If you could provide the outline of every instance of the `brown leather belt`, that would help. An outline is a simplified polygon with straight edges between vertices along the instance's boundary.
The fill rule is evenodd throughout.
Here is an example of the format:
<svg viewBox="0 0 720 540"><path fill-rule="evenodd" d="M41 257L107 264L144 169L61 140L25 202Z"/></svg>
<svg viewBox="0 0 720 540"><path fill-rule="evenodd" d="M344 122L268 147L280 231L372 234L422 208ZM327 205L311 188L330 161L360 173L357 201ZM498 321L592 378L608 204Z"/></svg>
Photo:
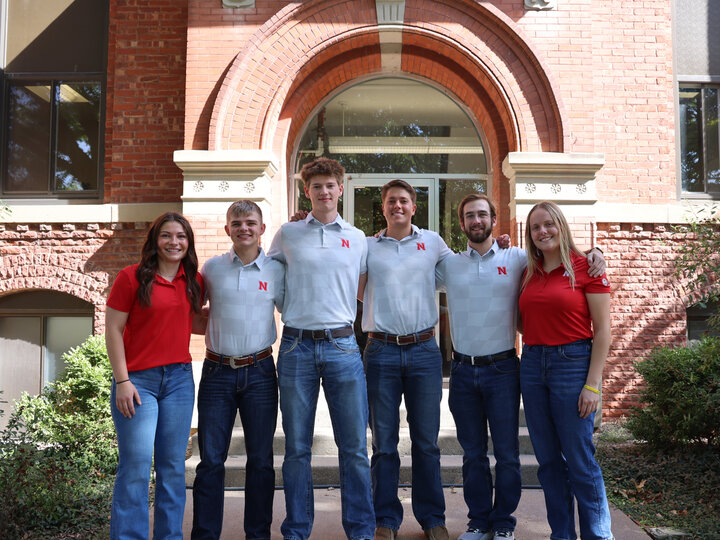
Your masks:
<svg viewBox="0 0 720 540"><path fill-rule="evenodd" d="M272 347L268 347L268 348L258 352L257 353L244 356L230 356L218 354L206 348L205 358L211 361L227 365L234 369L251 365L256 361L259 361L269 357L272 355Z"/></svg>
<svg viewBox="0 0 720 540"><path fill-rule="evenodd" d="M306 330L285 326L283 330L283 335L287 335L293 337L298 337L301 339L312 339L317 341L322 340L328 340L331 338L347 337L354 334L353 327L349 325L344 327L329 329Z"/></svg>
<svg viewBox="0 0 720 540"><path fill-rule="evenodd" d="M468 363L474 366L488 366L493 363L517 356L514 348L496 354L475 356L469 356L453 350L453 358L457 361L464 363Z"/></svg>
<svg viewBox="0 0 720 540"><path fill-rule="evenodd" d="M368 338L390 343L395 344L400 346L419 343L430 340L434 337L434 328L430 328L430 329L420 332L412 334L398 335L380 332L368 332Z"/></svg>

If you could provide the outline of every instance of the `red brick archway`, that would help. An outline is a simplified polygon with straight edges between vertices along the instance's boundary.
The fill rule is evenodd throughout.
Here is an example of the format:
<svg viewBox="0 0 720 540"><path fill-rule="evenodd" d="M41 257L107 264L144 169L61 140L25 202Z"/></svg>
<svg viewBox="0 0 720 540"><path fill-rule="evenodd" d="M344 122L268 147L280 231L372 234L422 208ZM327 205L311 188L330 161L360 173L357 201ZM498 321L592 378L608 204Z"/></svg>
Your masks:
<svg viewBox="0 0 720 540"><path fill-rule="evenodd" d="M432 7L421 0L407 0L402 35L401 72L385 72L382 65L380 41L374 2L370 0L314 0L285 7L257 31L229 68L215 102L210 123L209 150L271 148L281 159L281 171L287 171L293 146L310 114L339 87L374 76L410 76L442 87L469 111L486 137L498 202L510 200L507 182L502 182L501 161L509 151L536 151L563 152L568 138L567 122L550 74L533 48L520 34L514 22L492 5L464 0L433 2Z"/></svg>

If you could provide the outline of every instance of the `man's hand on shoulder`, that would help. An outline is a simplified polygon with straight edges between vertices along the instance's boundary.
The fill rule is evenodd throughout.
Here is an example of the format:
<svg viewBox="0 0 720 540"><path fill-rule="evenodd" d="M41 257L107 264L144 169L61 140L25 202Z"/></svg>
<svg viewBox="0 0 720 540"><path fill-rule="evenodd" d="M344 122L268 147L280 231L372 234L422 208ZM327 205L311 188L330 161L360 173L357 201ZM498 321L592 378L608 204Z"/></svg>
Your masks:
<svg viewBox="0 0 720 540"><path fill-rule="evenodd" d="M511 237L507 234L503 234L496 238L498 245L501 249L507 249L511 247L512 247L511 241Z"/></svg>
<svg viewBox="0 0 720 540"><path fill-rule="evenodd" d="M289 221L292 222L300 221L305 219L309 213L308 211L304 210L300 210L290 217Z"/></svg>
<svg viewBox="0 0 720 540"><path fill-rule="evenodd" d="M606 262L603 255L602 251L598 248L592 248L587 254L587 260L589 265L588 272L589 276L594 277L598 277L602 276L605 272L606 268Z"/></svg>

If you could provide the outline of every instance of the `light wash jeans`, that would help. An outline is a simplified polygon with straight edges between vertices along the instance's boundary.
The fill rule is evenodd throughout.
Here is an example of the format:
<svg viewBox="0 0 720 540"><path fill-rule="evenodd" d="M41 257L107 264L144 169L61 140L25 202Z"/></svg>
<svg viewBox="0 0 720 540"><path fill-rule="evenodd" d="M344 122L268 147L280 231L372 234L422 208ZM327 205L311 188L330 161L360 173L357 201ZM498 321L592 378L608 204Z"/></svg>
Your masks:
<svg viewBox="0 0 720 540"><path fill-rule="evenodd" d="M117 434L119 450L119 459L112 500L110 535L111 540L147 540L149 536L148 492L151 466L154 458L156 479L153 540L183 540L182 528L185 505L185 456L193 411L195 391L191 363L177 363L128 373L129 377L139 393L142 405L135 404L135 415L130 418L122 417L115 404L116 383L112 383L111 398L111 411Z"/></svg>

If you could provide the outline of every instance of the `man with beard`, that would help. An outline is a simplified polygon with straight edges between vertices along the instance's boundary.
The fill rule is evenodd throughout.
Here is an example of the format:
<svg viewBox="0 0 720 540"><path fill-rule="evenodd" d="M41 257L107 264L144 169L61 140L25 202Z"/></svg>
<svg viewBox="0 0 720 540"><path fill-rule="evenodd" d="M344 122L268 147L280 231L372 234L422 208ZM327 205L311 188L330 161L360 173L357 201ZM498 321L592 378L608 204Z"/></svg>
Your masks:
<svg viewBox="0 0 720 540"><path fill-rule="evenodd" d="M452 341L454 349L450 383L449 406L455 420L458 439L464 451L463 466L464 497L469 509L468 529L458 540L513 539L516 520L513 516L521 496L521 478L518 435L520 394L519 373L519 359L515 350L517 310L521 279L527 264L525 250L518 248L500 249L492 234L497 218L494 206L486 195L470 194L459 203L458 214L461 229L468 238L468 250L451 256L439 262L436 268L437 286L447 293ZM594 250L589 257L591 275L600 275L604 272L605 262L599 250ZM488 424L491 432L496 463L494 487L488 459Z"/></svg>

